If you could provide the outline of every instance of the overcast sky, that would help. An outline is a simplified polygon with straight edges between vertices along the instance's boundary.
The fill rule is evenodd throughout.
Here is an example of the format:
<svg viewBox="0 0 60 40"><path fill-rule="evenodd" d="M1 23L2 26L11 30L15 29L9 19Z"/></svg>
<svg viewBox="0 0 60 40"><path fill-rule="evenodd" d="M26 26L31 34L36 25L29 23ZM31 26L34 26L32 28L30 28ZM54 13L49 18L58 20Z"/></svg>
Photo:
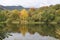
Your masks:
<svg viewBox="0 0 60 40"><path fill-rule="evenodd" d="M20 5L24 7L39 7L43 6L50 5L60 4L60 0L0 0L0 5L9 6L16 6Z"/></svg>

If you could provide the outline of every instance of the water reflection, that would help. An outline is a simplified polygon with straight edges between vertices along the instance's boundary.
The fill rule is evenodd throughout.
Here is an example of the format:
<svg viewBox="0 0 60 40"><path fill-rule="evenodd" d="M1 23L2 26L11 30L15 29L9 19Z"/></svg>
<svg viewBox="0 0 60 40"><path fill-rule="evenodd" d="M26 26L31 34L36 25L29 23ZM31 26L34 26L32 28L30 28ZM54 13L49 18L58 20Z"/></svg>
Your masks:
<svg viewBox="0 0 60 40"><path fill-rule="evenodd" d="M34 35L29 34L31 33L26 33L26 35L24 36L20 33L10 33L14 36L10 36L9 38L5 38L4 40L59 40L53 37L47 36L43 36L36 32Z"/></svg>
<svg viewBox="0 0 60 40"><path fill-rule="evenodd" d="M0 31L3 29L6 33L7 32L12 33L10 32L15 33L22 33L24 37L28 31L32 36L33 33L33 36L36 32L43 36L50 36L55 38L59 38L60 40L60 25L58 23L58 25L46 24L42 24L40 25L36 24L26 25L14 24L4 24L4 28L3 26Z"/></svg>
<svg viewBox="0 0 60 40"><path fill-rule="evenodd" d="M28 31L28 29L26 25L22 25L19 29L19 30L24 36Z"/></svg>

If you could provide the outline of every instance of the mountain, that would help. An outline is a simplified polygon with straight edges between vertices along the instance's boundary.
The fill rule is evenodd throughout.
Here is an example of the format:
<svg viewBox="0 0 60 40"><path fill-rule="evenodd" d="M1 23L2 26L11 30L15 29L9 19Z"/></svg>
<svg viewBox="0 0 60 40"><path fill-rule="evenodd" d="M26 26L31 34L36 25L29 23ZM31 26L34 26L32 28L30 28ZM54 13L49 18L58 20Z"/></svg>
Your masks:
<svg viewBox="0 0 60 40"><path fill-rule="evenodd" d="M4 6L5 9L10 10L14 10L15 9L20 10L24 8L25 7L19 6Z"/></svg>
<svg viewBox="0 0 60 40"><path fill-rule="evenodd" d="M5 9L4 6L0 5L0 10L4 10Z"/></svg>
<svg viewBox="0 0 60 40"><path fill-rule="evenodd" d="M15 9L20 10L24 9L29 10L29 8L25 8L22 6L6 6L0 5L0 9L3 10L14 10ZM36 7L35 9L37 9Z"/></svg>
<svg viewBox="0 0 60 40"><path fill-rule="evenodd" d="M3 10L7 9L8 10L13 10L15 9L20 10L25 8L21 6L4 6L0 5L0 9Z"/></svg>

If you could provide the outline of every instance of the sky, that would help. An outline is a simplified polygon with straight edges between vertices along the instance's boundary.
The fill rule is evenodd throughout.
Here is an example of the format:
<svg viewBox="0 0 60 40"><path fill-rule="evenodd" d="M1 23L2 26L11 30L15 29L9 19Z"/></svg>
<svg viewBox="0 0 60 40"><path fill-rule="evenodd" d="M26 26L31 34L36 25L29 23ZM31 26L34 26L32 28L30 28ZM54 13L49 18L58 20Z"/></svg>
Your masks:
<svg viewBox="0 0 60 40"><path fill-rule="evenodd" d="M34 7L38 8L38 7L51 5L60 4L60 0L0 0L0 5L9 6L20 6L18 5L25 7Z"/></svg>

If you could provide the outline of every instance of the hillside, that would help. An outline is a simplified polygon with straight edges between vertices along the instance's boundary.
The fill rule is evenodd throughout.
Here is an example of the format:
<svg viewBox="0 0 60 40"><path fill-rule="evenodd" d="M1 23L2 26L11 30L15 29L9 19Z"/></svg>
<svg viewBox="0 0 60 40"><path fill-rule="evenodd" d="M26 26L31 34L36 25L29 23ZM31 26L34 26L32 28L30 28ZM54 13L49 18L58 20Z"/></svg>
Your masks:
<svg viewBox="0 0 60 40"><path fill-rule="evenodd" d="M12 10L16 9L19 10L24 9L24 7L20 6L4 6L0 5L0 9L5 10L3 9Z"/></svg>

